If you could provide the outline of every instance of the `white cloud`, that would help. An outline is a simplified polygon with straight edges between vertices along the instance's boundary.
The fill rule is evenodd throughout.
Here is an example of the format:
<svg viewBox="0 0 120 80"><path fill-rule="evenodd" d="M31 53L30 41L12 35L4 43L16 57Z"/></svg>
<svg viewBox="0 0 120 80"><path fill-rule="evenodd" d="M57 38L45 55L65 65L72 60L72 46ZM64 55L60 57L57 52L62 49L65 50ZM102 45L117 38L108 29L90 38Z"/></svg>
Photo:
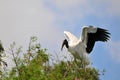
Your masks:
<svg viewBox="0 0 120 80"><path fill-rule="evenodd" d="M113 60L119 63L120 63L120 41L111 41L108 46L107 46L110 52L109 52L111 57L112 57Z"/></svg>
<svg viewBox="0 0 120 80"><path fill-rule="evenodd" d="M52 3L56 5L59 9L66 9L78 6L78 5L83 4L87 1L83 0L52 0Z"/></svg>
<svg viewBox="0 0 120 80"><path fill-rule="evenodd" d="M13 0L9 1L0 1L1 5L0 10L0 25L1 29L0 30L0 34L1 38L5 45L8 41L10 45L10 41L11 42L15 40L15 41L19 42L23 42L31 36L34 35L38 36L41 39L39 40L45 41L49 44L56 44L54 43L57 39L61 38L60 35L61 28L57 27L57 25L53 23L55 23L55 14L51 11L45 6L44 5L43 1L41 0L40 1L38 0L31 1L27 0L27 1L22 0L20 1Z"/></svg>
<svg viewBox="0 0 120 80"><path fill-rule="evenodd" d="M49 0L51 1L46 1L47 3L48 6L49 4L49 8L51 11L52 9L54 13L55 11L57 22L58 20L59 25L61 25L61 23L66 24L67 24L67 28L68 26L72 29L73 29L75 25L78 20L80 21L84 19L85 17L90 16L96 16L98 18L113 17L117 17L115 16L119 17L120 11L119 9L120 5L119 6L120 1L116 0L100 0L98 1L94 0L90 1L86 0Z"/></svg>
<svg viewBox="0 0 120 80"><path fill-rule="evenodd" d="M61 13L62 14L59 14L61 19L62 18L63 18L62 21L63 19L72 20L70 23L74 21L75 19L79 19L86 16L92 15L100 17L110 16L114 17L112 16L120 16L120 8L119 10L120 4L119 6L120 2L119 0L98 0L100 1L96 0L89 1L87 0L51 0L51 3L49 0L49 4L55 5L53 6L56 7L57 11Z"/></svg>
<svg viewBox="0 0 120 80"><path fill-rule="evenodd" d="M9 0L7 1L0 1L0 34L0 38L3 43L4 46L7 50L9 46L14 40L18 45L21 45L26 48L28 45L29 38L34 35L38 37L39 41L45 48L49 49L50 52L54 51L60 47L60 45L63 34L61 34L61 28L56 25L55 22L56 19L55 18L56 14L55 14L47 8L44 4L42 0L23 0L18 1L14 0L9 1ZM12 66L11 62L9 62L10 64L10 66Z"/></svg>
<svg viewBox="0 0 120 80"><path fill-rule="evenodd" d="M56 16L57 24L65 28L67 27L67 28L71 29L71 30L75 28L75 25L79 19L80 20L84 16L89 13L89 15L92 11L92 8L91 8L86 0L52 0L48 2L45 2L49 5L49 9L53 11L54 13L55 11Z"/></svg>
<svg viewBox="0 0 120 80"><path fill-rule="evenodd" d="M112 16L113 17L120 16L120 8L119 10L120 4L119 6L120 2L119 0L101 0L97 1L99 0L94 0L91 5L91 6L94 10L94 14L97 14L101 16Z"/></svg>
<svg viewBox="0 0 120 80"><path fill-rule="evenodd" d="M119 10L120 5L120 1L118 0L110 0L109 2L108 13L111 15L115 15L120 16L120 8Z"/></svg>

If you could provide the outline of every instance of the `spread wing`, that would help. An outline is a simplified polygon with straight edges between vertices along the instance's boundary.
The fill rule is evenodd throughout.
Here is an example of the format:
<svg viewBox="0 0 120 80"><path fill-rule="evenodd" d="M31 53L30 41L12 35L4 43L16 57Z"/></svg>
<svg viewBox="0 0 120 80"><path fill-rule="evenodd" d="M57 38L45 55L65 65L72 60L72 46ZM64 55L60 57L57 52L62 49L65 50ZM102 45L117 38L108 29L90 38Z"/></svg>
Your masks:
<svg viewBox="0 0 120 80"><path fill-rule="evenodd" d="M84 38L82 39L86 41L84 41L87 47L86 48L86 52L89 53L93 50L94 45L96 41L100 41L104 42L108 41L110 37L110 32L109 34L108 30L100 28L96 28L91 26L87 27L86 26L83 30L82 37Z"/></svg>
<svg viewBox="0 0 120 80"><path fill-rule="evenodd" d="M75 36L71 33L67 31L64 31L65 36L68 38L70 42L74 42L73 43L78 41L77 37Z"/></svg>

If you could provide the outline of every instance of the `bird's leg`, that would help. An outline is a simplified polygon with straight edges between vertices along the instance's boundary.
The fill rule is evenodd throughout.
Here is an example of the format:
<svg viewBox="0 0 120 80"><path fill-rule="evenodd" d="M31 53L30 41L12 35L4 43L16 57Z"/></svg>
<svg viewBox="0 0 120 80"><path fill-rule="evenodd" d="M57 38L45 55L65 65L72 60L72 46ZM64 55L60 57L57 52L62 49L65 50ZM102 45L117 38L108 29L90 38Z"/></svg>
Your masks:
<svg viewBox="0 0 120 80"><path fill-rule="evenodd" d="M86 64L88 64L84 61L82 61L82 67L86 73Z"/></svg>
<svg viewBox="0 0 120 80"><path fill-rule="evenodd" d="M84 68L84 63L82 59L81 62L81 67Z"/></svg>
<svg viewBox="0 0 120 80"><path fill-rule="evenodd" d="M84 60L81 60L81 68L84 69L85 73L86 71L86 64Z"/></svg>
<svg viewBox="0 0 120 80"><path fill-rule="evenodd" d="M81 63L80 67L83 68L84 66L83 60L80 58L80 63Z"/></svg>
<svg viewBox="0 0 120 80"><path fill-rule="evenodd" d="M78 73L78 69L77 62L76 58L74 58L75 66L75 73L77 79Z"/></svg>
<svg viewBox="0 0 120 80"><path fill-rule="evenodd" d="M75 59L74 57L74 62L77 63L76 57Z"/></svg>

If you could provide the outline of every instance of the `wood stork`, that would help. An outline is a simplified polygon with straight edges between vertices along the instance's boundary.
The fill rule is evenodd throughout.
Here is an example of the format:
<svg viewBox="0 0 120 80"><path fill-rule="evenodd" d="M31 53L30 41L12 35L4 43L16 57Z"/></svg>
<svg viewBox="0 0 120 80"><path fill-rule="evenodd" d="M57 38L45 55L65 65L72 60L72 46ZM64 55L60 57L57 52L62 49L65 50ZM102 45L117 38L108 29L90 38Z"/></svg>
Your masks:
<svg viewBox="0 0 120 80"><path fill-rule="evenodd" d="M90 60L89 55L90 53L93 49L95 42L98 41L106 42L108 41L110 37L110 32L109 34L108 30L104 29L91 26L84 26L82 30L82 33L80 38L79 39L76 37L71 33L67 31L64 31L64 33L67 38L67 39L64 40L62 45L61 50L63 49L64 45L65 45L69 52L73 55L74 59L74 60L78 59L87 64L87 65L90 64Z"/></svg>

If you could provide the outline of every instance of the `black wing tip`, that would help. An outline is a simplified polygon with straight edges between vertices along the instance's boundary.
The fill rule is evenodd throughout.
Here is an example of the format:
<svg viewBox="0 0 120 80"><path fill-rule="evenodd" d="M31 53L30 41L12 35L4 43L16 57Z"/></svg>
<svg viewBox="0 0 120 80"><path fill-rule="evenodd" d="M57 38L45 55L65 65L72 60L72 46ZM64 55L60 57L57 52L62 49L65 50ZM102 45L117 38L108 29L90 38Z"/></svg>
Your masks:
<svg viewBox="0 0 120 80"><path fill-rule="evenodd" d="M92 49L87 49L86 47L86 51L89 55L91 53Z"/></svg>
<svg viewBox="0 0 120 80"><path fill-rule="evenodd" d="M101 38L103 42L107 42L110 38L111 33L108 33L110 32L106 29L101 28L97 28L97 30L101 35L102 33Z"/></svg>

